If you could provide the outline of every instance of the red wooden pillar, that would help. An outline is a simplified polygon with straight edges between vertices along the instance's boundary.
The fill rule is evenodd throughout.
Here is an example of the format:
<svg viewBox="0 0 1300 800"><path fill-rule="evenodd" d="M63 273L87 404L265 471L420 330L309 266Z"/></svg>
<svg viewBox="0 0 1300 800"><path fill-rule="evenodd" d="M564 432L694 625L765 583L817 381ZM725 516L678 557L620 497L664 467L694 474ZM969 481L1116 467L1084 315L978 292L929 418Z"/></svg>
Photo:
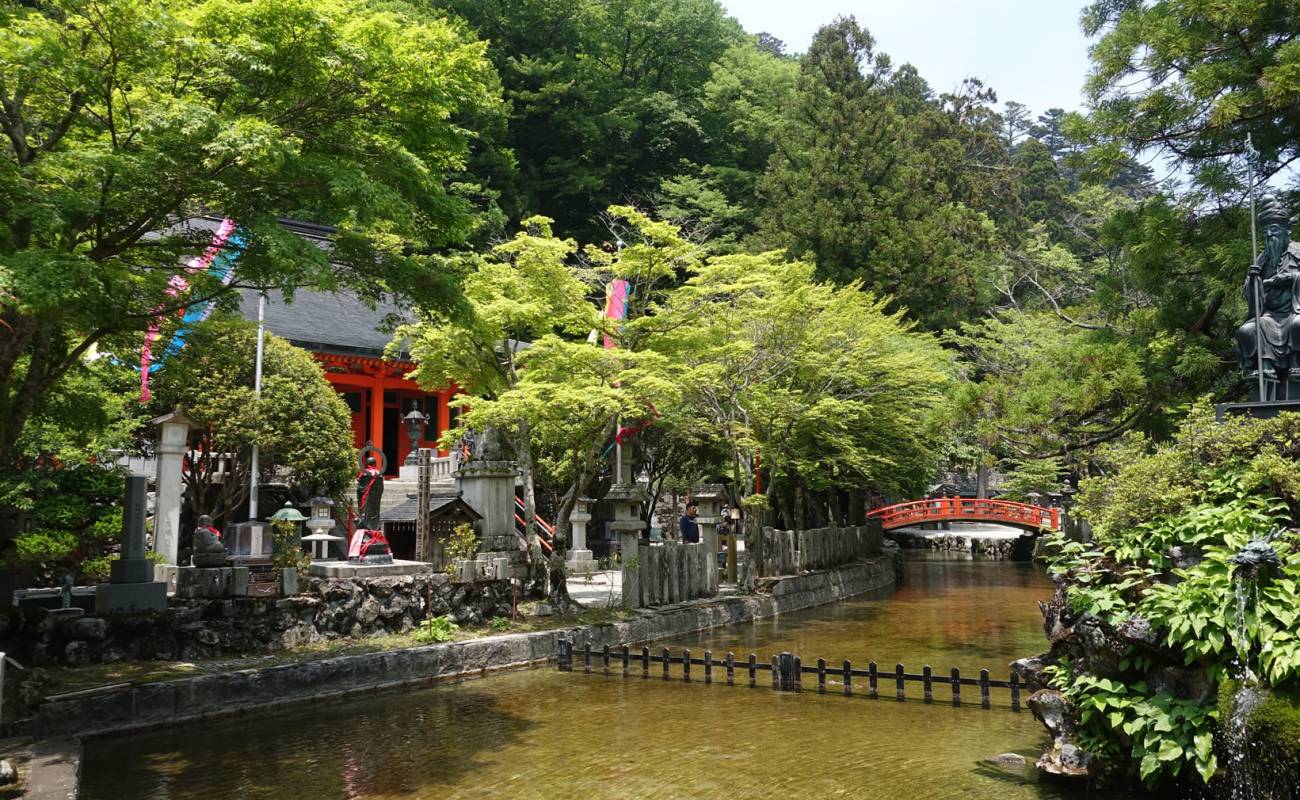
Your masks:
<svg viewBox="0 0 1300 800"><path fill-rule="evenodd" d="M450 427L450 412L449 405L451 394L451 389L444 389L439 392L437 396L437 436L434 438L440 438L445 431ZM440 446L438 455L446 457L448 451Z"/></svg>
<svg viewBox="0 0 1300 800"><path fill-rule="evenodd" d="M369 439L374 446L382 450L383 446L384 380L377 376L372 379L370 390L370 414Z"/></svg>

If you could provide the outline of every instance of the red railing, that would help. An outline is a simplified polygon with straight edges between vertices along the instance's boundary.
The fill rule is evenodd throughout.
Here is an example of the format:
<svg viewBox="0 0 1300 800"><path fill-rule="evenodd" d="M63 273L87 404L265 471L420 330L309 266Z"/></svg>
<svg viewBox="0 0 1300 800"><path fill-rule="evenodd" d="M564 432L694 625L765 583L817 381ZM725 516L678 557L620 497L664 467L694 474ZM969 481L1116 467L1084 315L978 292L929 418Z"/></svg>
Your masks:
<svg viewBox="0 0 1300 800"><path fill-rule="evenodd" d="M539 532L539 545L548 553L553 552L553 543L555 536L555 529L539 515L534 515L534 520ZM526 524L520 513L515 513L514 517L517 524L526 533ZM515 505L517 512L522 512L526 509L522 498L515 496Z"/></svg>
<svg viewBox="0 0 1300 800"><path fill-rule="evenodd" d="M1045 508L1029 504L1004 500L961 498L934 498L900 503L871 510L867 516L881 520L883 529L888 530L929 522L962 521L980 521L1039 529L1060 530L1060 510L1056 508Z"/></svg>

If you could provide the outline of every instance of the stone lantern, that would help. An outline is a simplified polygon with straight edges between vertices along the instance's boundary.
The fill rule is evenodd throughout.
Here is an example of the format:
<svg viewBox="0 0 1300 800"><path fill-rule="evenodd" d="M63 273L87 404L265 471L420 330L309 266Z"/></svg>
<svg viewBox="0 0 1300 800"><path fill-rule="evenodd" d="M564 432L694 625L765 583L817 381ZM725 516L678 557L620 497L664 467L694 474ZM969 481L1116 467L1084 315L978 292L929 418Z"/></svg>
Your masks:
<svg viewBox="0 0 1300 800"><path fill-rule="evenodd" d="M589 574L595 571L596 567L592 551L587 547L586 536L586 527L592 518L591 509L594 499L587 497L580 497L575 500L574 506L569 516L572 533L572 542L568 554L566 568L569 575Z"/></svg>
<svg viewBox="0 0 1300 800"><path fill-rule="evenodd" d="M718 589L717 554L719 550L718 526L723 520L721 514L725 499L724 487L719 484L704 484L695 488L691 496L699 509L696 521L700 528L701 540L708 554L712 568L708 574L708 587L712 592Z"/></svg>
<svg viewBox="0 0 1300 800"><path fill-rule="evenodd" d="M314 562L330 560L329 549L331 542L343 542L345 537L332 534L335 524L331 510L335 504L331 498L320 494L310 499L311 515L305 524L312 533L303 537L303 542L309 542L312 549L312 557Z"/></svg>
<svg viewBox="0 0 1300 800"><path fill-rule="evenodd" d="M272 524L283 522L289 522L294 523L295 529L298 535L295 537L299 547L301 540L301 523L308 519L297 510L290 501L286 501L283 507L274 513L269 519Z"/></svg>

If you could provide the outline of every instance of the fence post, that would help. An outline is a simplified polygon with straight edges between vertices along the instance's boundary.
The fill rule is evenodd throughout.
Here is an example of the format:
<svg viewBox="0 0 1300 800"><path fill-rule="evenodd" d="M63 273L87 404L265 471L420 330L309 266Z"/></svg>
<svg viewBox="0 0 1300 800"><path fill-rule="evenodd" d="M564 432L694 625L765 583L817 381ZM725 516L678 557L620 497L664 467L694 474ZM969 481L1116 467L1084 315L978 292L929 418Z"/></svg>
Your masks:
<svg viewBox="0 0 1300 800"><path fill-rule="evenodd" d="M878 699L878 668L876 662L872 661L869 664L869 695L871 699Z"/></svg>
<svg viewBox="0 0 1300 800"><path fill-rule="evenodd" d="M683 678L684 682L688 683L691 681L690 674L691 663L690 650L688 649L684 649L682 658L683 666Z"/></svg>
<svg viewBox="0 0 1300 800"><path fill-rule="evenodd" d="M566 640L563 636L557 639L557 664L558 670L562 672L566 671L565 656L565 650Z"/></svg>
<svg viewBox="0 0 1300 800"><path fill-rule="evenodd" d="M795 655L793 661L792 673L794 689L792 690L797 692L801 691L801 681L802 671L801 658L797 655Z"/></svg>
<svg viewBox="0 0 1300 800"><path fill-rule="evenodd" d="M752 652L748 657L748 680L750 688L756 688L756 655Z"/></svg>
<svg viewBox="0 0 1300 800"><path fill-rule="evenodd" d="M704 678L706 685L710 685L712 682L712 655L711 650L706 650L704 654Z"/></svg>
<svg viewBox="0 0 1300 800"><path fill-rule="evenodd" d="M610 670L610 646L606 643L603 647L602 654L603 670L604 674L608 675Z"/></svg>
<svg viewBox="0 0 1300 800"><path fill-rule="evenodd" d="M951 671L952 699L952 706L961 706L960 672L958 668L954 667Z"/></svg>
<svg viewBox="0 0 1300 800"><path fill-rule="evenodd" d="M853 692L852 687L852 671L851 662L846 659L843 663L843 684L845 696L852 696Z"/></svg>
<svg viewBox="0 0 1300 800"><path fill-rule="evenodd" d="M584 673L590 673L591 661L591 650L592 642L589 636L584 645Z"/></svg>
<svg viewBox="0 0 1300 800"><path fill-rule="evenodd" d="M727 686L734 686L734 653L729 651L726 656L726 664Z"/></svg>
<svg viewBox="0 0 1300 800"><path fill-rule="evenodd" d="M1011 709L1014 713L1020 711L1020 682L1019 675L1013 671L1010 677Z"/></svg>
<svg viewBox="0 0 1300 800"><path fill-rule="evenodd" d="M666 681L670 679L669 669L670 665L670 652L668 648L663 648L662 653L662 678Z"/></svg>
<svg viewBox="0 0 1300 800"><path fill-rule="evenodd" d="M987 669L981 669L980 674L981 707L984 709L990 709L989 678L989 673Z"/></svg>
<svg viewBox="0 0 1300 800"><path fill-rule="evenodd" d="M781 666L779 657L774 654L771 658L771 668L772 688L779 691L782 687L781 676Z"/></svg>
<svg viewBox="0 0 1300 800"><path fill-rule="evenodd" d="M826 662L824 658L819 658L817 663L818 691L821 695L826 693Z"/></svg>
<svg viewBox="0 0 1300 800"><path fill-rule="evenodd" d="M622 673L623 677L627 677L629 673L630 654L628 645L624 644L621 648L621 657Z"/></svg>
<svg viewBox="0 0 1300 800"><path fill-rule="evenodd" d="M895 671L896 683L896 694L897 700L901 702L905 700L904 671L904 667L901 663L897 663Z"/></svg>
<svg viewBox="0 0 1300 800"><path fill-rule="evenodd" d="M649 677L650 661L650 651L648 646L643 646L642 651L642 665L643 669L642 676L644 679Z"/></svg>
<svg viewBox="0 0 1300 800"><path fill-rule="evenodd" d="M923 666L923 687L924 701L927 705L932 702L932 670L929 664Z"/></svg>

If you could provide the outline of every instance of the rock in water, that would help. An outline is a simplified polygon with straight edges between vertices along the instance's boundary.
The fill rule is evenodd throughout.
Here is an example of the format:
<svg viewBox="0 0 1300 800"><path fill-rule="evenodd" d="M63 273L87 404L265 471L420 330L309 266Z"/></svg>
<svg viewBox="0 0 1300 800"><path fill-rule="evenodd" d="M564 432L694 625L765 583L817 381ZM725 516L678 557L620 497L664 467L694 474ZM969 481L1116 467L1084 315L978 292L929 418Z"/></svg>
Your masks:
<svg viewBox="0 0 1300 800"><path fill-rule="evenodd" d="M1033 777L1033 765L1025 756L1015 753L1003 753L981 759L981 763L1007 774L1022 778L1028 778Z"/></svg>
<svg viewBox="0 0 1300 800"><path fill-rule="evenodd" d="M0 786L7 786L17 782L17 773L15 767L11 761L5 759L0 761Z"/></svg>

